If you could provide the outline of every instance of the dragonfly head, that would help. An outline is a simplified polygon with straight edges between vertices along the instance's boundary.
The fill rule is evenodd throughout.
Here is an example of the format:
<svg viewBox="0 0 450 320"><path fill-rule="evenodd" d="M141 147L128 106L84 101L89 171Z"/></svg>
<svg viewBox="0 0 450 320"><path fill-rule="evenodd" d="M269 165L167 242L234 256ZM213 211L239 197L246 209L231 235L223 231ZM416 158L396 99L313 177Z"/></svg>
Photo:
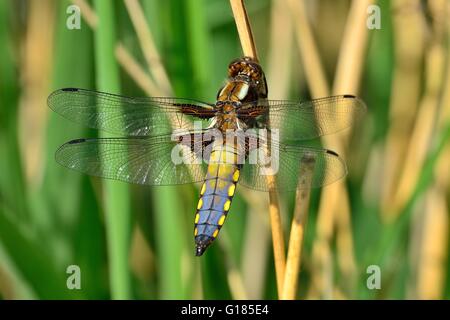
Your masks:
<svg viewBox="0 0 450 320"><path fill-rule="evenodd" d="M255 85L259 96L263 98L267 97L267 86L265 76L261 66L253 59L249 57L243 57L232 61L229 65L228 70L229 77L235 79L247 80L248 81Z"/></svg>

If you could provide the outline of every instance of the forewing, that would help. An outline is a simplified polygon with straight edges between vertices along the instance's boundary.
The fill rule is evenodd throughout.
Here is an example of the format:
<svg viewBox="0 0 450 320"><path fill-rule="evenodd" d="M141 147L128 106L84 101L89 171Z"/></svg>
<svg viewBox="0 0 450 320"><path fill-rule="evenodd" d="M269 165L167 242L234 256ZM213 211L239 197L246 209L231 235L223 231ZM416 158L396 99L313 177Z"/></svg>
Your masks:
<svg viewBox="0 0 450 320"><path fill-rule="evenodd" d="M74 88L56 90L48 97L48 104L50 108L64 117L77 123L123 136L144 136L168 134L175 129L184 129L189 130L193 129L193 121L198 120L201 127L206 127L206 120L214 116L214 111L211 105L198 101L185 99L157 97L147 98L135 98L107 93Z"/></svg>

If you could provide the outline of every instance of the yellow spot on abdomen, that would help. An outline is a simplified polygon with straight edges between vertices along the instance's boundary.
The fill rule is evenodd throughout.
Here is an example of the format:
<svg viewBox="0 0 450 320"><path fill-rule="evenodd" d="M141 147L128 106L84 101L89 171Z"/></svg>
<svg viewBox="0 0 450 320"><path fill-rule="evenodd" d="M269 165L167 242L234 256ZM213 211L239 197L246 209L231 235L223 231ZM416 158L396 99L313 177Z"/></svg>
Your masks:
<svg viewBox="0 0 450 320"><path fill-rule="evenodd" d="M197 236L198 232L198 228L196 227L195 226L194 232L194 236Z"/></svg>
<svg viewBox="0 0 450 320"><path fill-rule="evenodd" d="M234 195L236 186L237 185L234 184L230 185L230 186L228 190L228 196L232 197Z"/></svg>
<svg viewBox="0 0 450 320"><path fill-rule="evenodd" d="M200 216L200 215L198 212L195 217L195 223L197 224L199 220Z"/></svg>
<svg viewBox="0 0 450 320"><path fill-rule="evenodd" d="M216 229L213 234L213 237L216 238L219 232L219 229Z"/></svg>
<svg viewBox="0 0 450 320"><path fill-rule="evenodd" d="M226 216L225 214L221 216L218 222L218 225L222 226L224 223Z"/></svg>
<svg viewBox="0 0 450 320"><path fill-rule="evenodd" d="M206 189L206 183L203 183L200 193L200 195L204 196L202 195L205 193Z"/></svg>
<svg viewBox="0 0 450 320"><path fill-rule="evenodd" d="M232 176L234 182L237 182L239 180L240 172L237 168L236 170L233 174L233 178Z"/></svg>
<svg viewBox="0 0 450 320"><path fill-rule="evenodd" d="M228 211L230 209L231 201L229 200L227 200L224 205L223 209L224 211Z"/></svg>
<svg viewBox="0 0 450 320"><path fill-rule="evenodd" d="M197 208L198 210L202 207L203 203L203 199L201 198L200 197Z"/></svg>

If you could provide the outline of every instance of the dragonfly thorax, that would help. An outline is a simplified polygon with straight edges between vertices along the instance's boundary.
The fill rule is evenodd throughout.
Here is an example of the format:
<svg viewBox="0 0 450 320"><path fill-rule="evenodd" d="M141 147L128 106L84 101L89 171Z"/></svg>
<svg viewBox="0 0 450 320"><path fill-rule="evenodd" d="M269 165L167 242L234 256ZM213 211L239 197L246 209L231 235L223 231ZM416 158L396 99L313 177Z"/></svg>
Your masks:
<svg viewBox="0 0 450 320"><path fill-rule="evenodd" d="M240 128L239 123L235 109L234 108L225 112L218 112L214 120L214 126L223 132L227 131L228 130L236 130Z"/></svg>

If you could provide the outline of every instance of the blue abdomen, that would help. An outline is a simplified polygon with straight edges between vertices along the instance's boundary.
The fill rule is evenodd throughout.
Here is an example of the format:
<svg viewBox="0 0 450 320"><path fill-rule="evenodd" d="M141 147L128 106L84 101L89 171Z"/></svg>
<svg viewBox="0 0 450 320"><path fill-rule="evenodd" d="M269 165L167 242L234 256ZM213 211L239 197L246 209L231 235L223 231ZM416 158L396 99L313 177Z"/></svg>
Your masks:
<svg viewBox="0 0 450 320"><path fill-rule="evenodd" d="M232 149L221 147L215 148L211 153L210 162L208 166L208 171L200 192L200 196L195 217L195 224L194 233L196 245L196 255L199 257L218 235L219 232L224 223L231 205L232 199L235 193L237 183L239 179L240 171L240 167L235 160L237 159L236 155ZM229 155L228 162L222 161Z"/></svg>

